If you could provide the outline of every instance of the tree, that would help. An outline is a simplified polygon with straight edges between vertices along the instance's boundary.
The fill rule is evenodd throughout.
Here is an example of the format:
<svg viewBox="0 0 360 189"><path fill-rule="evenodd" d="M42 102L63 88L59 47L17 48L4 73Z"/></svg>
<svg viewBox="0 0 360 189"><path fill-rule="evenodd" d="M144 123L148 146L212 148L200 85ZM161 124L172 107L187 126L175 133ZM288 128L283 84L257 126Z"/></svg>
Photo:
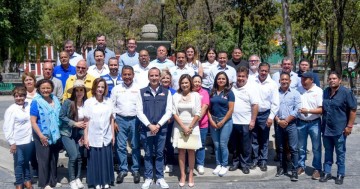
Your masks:
<svg viewBox="0 0 360 189"><path fill-rule="evenodd" d="M282 0L281 2L282 4L283 18L285 33L286 43L287 55L294 63L294 53L292 36L291 21L289 15L289 5L288 0Z"/></svg>

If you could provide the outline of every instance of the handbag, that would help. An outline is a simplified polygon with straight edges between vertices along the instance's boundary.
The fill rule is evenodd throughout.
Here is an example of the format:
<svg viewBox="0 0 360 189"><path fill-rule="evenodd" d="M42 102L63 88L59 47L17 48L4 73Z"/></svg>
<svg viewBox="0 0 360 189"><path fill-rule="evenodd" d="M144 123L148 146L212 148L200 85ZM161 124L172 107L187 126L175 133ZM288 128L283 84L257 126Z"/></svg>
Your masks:
<svg viewBox="0 0 360 189"><path fill-rule="evenodd" d="M184 132L180 132L180 138L179 136L177 147L180 149L188 149L195 150L199 149L198 145L200 141L200 140L199 136L194 134L186 135L185 136Z"/></svg>

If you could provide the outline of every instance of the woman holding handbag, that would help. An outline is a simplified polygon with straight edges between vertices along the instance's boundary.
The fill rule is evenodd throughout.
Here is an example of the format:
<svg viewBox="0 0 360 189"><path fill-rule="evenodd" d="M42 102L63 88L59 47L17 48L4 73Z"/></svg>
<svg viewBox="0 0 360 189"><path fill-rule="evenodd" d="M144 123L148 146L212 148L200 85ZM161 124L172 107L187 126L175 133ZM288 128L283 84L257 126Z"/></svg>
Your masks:
<svg viewBox="0 0 360 189"><path fill-rule="evenodd" d="M196 92L192 92L192 80L191 75L185 74L180 77L179 82L180 87L177 92L173 97L173 112L175 123L174 122L173 135L172 140L174 148L178 148L179 165L181 174L180 179L179 186L182 187L185 185L186 174L185 173L185 157L186 151L188 152L189 172L189 187L194 187L194 181L193 174L195 162L195 150L202 148L200 136L200 131L199 127L198 122L200 118L201 110L201 100L199 94Z"/></svg>

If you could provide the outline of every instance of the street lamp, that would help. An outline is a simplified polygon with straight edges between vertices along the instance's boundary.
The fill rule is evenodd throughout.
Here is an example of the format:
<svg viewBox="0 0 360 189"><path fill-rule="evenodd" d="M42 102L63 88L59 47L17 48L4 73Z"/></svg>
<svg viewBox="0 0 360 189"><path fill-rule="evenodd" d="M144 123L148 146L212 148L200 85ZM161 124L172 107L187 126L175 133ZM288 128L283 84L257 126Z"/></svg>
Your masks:
<svg viewBox="0 0 360 189"><path fill-rule="evenodd" d="M164 24L164 14L165 0L161 0L161 29L160 36L160 40L163 40L163 36Z"/></svg>

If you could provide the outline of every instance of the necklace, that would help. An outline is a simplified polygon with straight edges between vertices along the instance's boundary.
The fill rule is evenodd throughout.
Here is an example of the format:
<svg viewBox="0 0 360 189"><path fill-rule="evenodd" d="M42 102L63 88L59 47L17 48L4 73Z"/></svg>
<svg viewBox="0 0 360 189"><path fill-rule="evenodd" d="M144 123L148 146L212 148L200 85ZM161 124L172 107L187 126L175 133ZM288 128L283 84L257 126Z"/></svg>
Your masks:
<svg viewBox="0 0 360 189"><path fill-rule="evenodd" d="M186 94L185 97L183 94L182 96L182 101L186 101L185 102L189 100L190 98L190 93Z"/></svg>

